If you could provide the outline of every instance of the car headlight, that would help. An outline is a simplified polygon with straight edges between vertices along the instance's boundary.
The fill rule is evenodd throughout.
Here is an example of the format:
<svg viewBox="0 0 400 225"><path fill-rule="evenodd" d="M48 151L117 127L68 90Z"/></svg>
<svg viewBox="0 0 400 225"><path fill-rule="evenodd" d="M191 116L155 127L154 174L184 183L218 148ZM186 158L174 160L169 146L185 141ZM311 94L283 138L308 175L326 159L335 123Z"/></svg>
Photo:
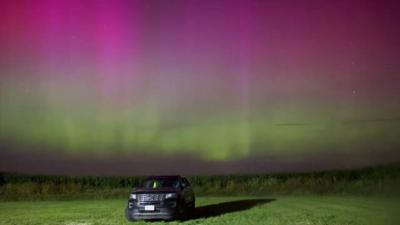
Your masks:
<svg viewBox="0 0 400 225"><path fill-rule="evenodd" d="M130 197L130 199L136 200L137 199L137 195L135 194L131 194Z"/></svg>
<svg viewBox="0 0 400 225"><path fill-rule="evenodd" d="M178 197L177 196L177 194L175 193L168 193L165 195L165 199L170 199Z"/></svg>

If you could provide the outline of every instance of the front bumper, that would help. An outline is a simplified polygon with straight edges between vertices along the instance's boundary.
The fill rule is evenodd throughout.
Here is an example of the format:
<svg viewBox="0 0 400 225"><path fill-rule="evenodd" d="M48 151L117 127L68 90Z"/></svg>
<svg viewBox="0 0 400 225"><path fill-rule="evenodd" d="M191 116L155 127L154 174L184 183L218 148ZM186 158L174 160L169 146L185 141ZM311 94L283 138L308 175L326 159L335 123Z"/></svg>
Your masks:
<svg viewBox="0 0 400 225"><path fill-rule="evenodd" d="M155 219L170 220L176 218L177 214L177 207L176 202L169 201L165 202L139 203L130 201L127 207L125 212L126 216L127 219L131 221L133 220L150 219ZM145 209L145 205L154 205L154 208L155 207L153 211L146 211Z"/></svg>

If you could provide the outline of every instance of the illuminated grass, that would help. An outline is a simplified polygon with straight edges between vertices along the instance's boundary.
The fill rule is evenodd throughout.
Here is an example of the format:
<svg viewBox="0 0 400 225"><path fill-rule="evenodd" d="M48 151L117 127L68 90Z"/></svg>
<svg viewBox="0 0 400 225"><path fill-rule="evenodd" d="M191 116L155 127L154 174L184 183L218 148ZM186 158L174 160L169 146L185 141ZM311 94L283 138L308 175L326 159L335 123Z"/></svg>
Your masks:
<svg viewBox="0 0 400 225"><path fill-rule="evenodd" d="M290 224L301 225L319 225L328 224L339 225L398 224L399 217L394 214L398 208L398 200L381 198L339 197L323 197L310 196L306 197L291 197L257 198L261 203L240 206L254 200L248 200L255 198L237 197L204 197L198 198L198 205L202 214L196 218L181 222L179 221L169 222L169 224L257 224L286 225ZM0 225L11 225L60 224L64 225L129 224L124 217L125 199L117 199L113 200L64 201L22 202L0 202ZM162 221L149 223L144 221L132 223L135 224L166 224ZM265 203L259 200L266 199Z"/></svg>

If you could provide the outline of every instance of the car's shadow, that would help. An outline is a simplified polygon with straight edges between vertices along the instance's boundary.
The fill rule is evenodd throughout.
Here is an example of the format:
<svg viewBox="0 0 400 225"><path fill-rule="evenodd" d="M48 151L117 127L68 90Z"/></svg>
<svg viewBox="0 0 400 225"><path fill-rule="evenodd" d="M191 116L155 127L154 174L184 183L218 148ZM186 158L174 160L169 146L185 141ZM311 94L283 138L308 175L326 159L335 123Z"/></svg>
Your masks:
<svg viewBox="0 0 400 225"><path fill-rule="evenodd" d="M188 218L185 220L189 220L202 218L206 218L218 216L228 213L236 212L241 211L247 210L260 205L269 203L276 200L277 199L269 199L266 198L262 199L249 199L232 201L228 202L224 202L210 205L201 206L196 208L193 214Z"/></svg>

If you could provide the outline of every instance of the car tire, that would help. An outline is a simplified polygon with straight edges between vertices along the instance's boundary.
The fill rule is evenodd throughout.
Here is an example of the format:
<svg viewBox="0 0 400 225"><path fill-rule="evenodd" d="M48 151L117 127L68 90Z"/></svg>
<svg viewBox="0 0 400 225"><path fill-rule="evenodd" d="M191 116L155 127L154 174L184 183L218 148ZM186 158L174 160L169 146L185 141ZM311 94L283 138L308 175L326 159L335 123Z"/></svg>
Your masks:
<svg viewBox="0 0 400 225"><path fill-rule="evenodd" d="M181 220L185 220L187 216L187 212L188 212L186 204L184 202L180 202L177 207L176 219Z"/></svg>
<svg viewBox="0 0 400 225"><path fill-rule="evenodd" d="M187 207L187 215L190 219L191 218L195 215L195 202L190 203Z"/></svg>
<svg viewBox="0 0 400 225"><path fill-rule="evenodd" d="M131 222L136 221L136 220L127 208L125 211L125 216L127 220Z"/></svg>

